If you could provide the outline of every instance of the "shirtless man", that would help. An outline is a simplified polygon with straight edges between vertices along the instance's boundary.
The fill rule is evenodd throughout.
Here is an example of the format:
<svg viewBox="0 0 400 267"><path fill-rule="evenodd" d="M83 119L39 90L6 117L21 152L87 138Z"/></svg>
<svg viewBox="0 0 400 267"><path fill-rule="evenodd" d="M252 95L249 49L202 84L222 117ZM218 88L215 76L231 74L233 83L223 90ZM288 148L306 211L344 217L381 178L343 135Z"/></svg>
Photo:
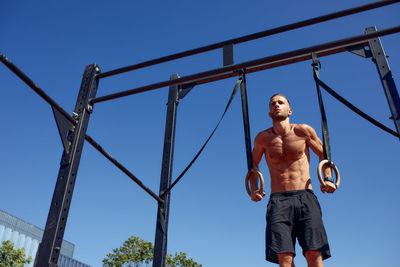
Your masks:
<svg viewBox="0 0 400 267"><path fill-rule="evenodd" d="M318 156L320 161L324 159L323 154L323 146L314 129L306 124L291 124L289 120L292 110L286 97L280 94L275 94L270 98L269 107L269 115L272 119L273 127L259 133L256 137L254 143L253 155L254 167L257 168L264 154L271 178L271 194L267 209L266 250L266 260L277 263L282 267L294 267L295 243L297 237L309 267L318 267L323 266L322 260L326 259L331 256L325 230L323 224L321 210L317 199L312 190L309 169L310 152L309 148ZM250 182L252 192L251 197L253 201L260 201L266 193L258 190L258 181L255 177L251 177ZM332 193L337 189L331 178L326 178L325 187L321 186L321 192ZM331 177L331 168L323 169L325 177Z"/></svg>

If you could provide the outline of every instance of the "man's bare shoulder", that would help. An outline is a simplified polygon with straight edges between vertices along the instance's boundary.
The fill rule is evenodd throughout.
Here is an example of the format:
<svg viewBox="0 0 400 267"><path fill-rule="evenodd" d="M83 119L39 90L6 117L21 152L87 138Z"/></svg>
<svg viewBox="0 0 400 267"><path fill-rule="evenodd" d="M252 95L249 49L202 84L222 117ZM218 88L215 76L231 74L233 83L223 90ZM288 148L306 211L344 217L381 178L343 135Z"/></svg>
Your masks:
<svg viewBox="0 0 400 267"><path fill-rule="evenodd" d="M272 127L270 128L269 128L258 133L256 137L256 138L259 137L265 137L269 136L274 135L274 131L273 133Z"/></svg>
<svg viewBox="0 0 400 267"><path fill-rule="evenodd" d="M275 136L274 131L273 133L272 128L268 128L268 129L262 131L258 133L256 137L255 136L255 141L258 142L266 141L271 139L271 138Z"/></svg>
<svg viewBox="0 0 400 267"><path fill-rule="evenodd" d="M303 137L312 137L313 133L315 133L315 130L310 126L306 124L292 124L293 126L294 131L296 134L297 135Z"/></svg>

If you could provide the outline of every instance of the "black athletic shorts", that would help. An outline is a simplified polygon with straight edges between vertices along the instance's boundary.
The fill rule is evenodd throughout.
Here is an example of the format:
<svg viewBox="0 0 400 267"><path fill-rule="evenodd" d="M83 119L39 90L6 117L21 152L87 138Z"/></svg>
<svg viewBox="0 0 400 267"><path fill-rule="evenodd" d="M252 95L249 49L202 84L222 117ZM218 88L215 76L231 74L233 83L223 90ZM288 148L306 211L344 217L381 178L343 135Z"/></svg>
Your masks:
<svg viewBox="0 0 400 267"><path fill-rule="evenodd" d="M267 209L266 248L266 260L271 262L278 263L278 254L283 253L290 252L295 254L295 243L297 238L303 251L303 256L307 250L317 250L321 252L323 259L327 259L331 256L326 233L323 225L321 209L317 199L312 190L300 190L296 191L290 191L275 193L271 194Z"/></svg>

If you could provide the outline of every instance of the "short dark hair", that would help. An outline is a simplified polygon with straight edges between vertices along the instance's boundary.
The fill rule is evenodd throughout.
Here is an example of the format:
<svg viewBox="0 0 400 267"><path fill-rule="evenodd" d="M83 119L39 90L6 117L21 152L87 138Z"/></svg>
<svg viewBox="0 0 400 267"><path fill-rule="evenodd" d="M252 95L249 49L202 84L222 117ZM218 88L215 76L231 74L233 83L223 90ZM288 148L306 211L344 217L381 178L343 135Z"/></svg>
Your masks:
<svg viewBox="0 0 400 267"><path fill-rule="evenodd" d="M277 94L272 95L269 100L269 106L271 103L272 99L276 96L280 96L284 97L287 101L290 107L290 102L286 96L280 93L275 93Z"/></svg>

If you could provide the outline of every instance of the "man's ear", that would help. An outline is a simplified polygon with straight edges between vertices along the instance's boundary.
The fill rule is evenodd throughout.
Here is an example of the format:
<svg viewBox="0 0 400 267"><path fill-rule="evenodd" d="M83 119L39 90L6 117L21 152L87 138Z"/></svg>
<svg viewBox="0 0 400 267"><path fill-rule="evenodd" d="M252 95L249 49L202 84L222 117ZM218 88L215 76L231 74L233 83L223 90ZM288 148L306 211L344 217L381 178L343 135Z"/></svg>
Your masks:
<svg viewBox="0 0 400 267"><path fill-rule="evenodd" d="M292 115L293 112L291 108L290 108L288 112L288 115Z"/></svg>
<svg viewBox="0 0 400 267"><path fill-rule="evenodd" d="M272 118L271 113L272 112L268 112L269 117Z"/></svg>

